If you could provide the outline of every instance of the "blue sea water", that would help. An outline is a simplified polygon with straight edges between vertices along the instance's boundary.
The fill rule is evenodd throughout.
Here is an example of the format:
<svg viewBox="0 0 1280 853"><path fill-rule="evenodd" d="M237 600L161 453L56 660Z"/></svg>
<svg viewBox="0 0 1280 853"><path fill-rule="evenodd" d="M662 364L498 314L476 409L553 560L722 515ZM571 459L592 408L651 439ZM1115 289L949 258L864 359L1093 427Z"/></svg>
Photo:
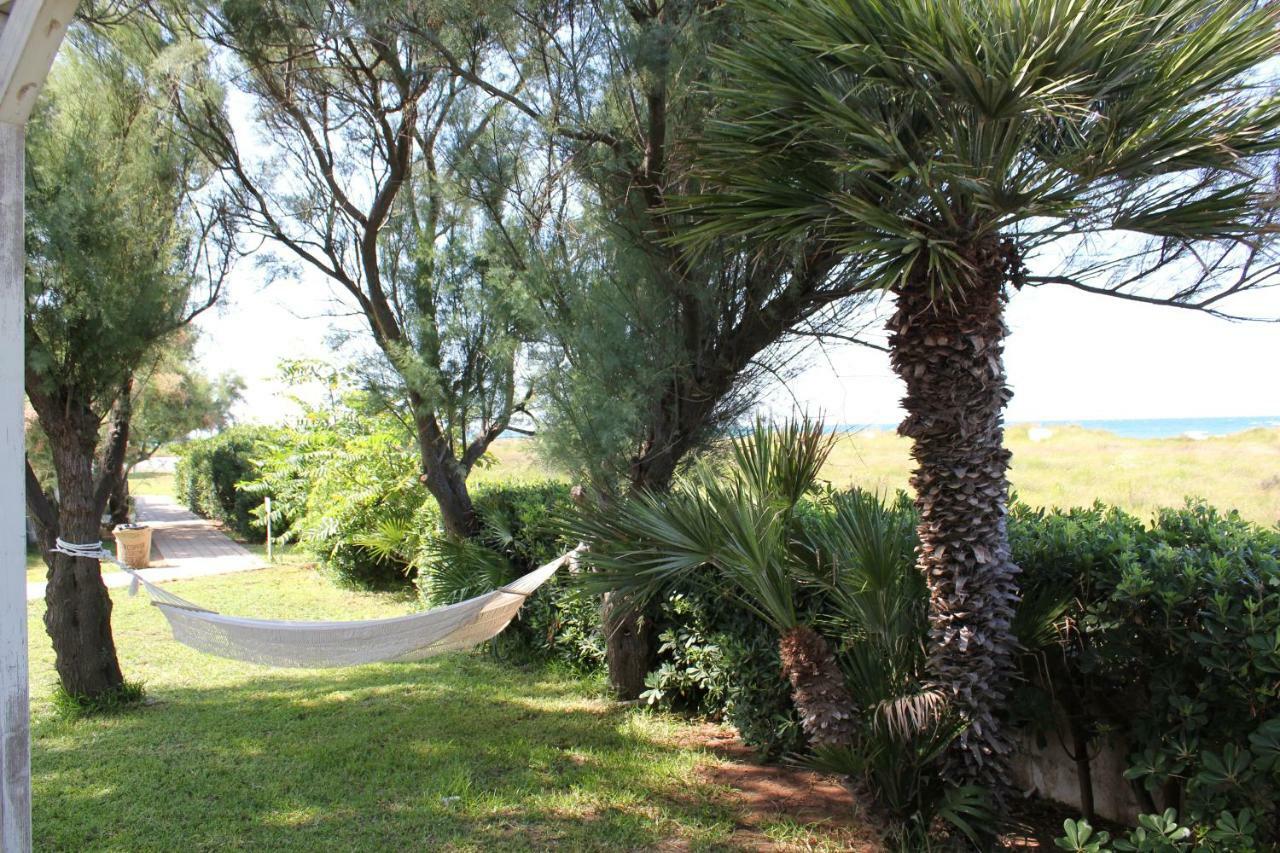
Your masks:
<svg viewBox="0 0 1280 853"><path fill-rule="evenodd" d="M1103 430L1122 437L1135 438L1157 438L1225 436L1257 428L1280 428L1280 416L1265 417L1234 417L1110 420L1048 421L1037 424L1046 427L1074 424L1088 429Z"/></svg>
<svg viewBox="0 0 1280 853"><path fill-rule="evenodd" d="M1050 428L1073 425L1088 429L1106 431L1121 437L1142 439L1186 437L1199 438L1230 435L1256 428L1280 428L1280 415L1255 417L1173 418L1149 419L1021 421L1010 422L1012 426L1027 425ZM848 424L837 427L837 431L858 431L866 429L895 429L896 425L885 424L865 425Z"/></svg>

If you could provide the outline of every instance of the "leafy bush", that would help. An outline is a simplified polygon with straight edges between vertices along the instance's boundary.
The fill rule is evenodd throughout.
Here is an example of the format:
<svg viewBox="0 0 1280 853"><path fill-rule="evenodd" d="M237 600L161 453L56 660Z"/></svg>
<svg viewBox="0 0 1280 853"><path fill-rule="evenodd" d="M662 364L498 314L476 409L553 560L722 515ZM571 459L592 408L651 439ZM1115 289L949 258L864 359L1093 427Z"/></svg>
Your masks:
<svg viewBox="0 0 1280 853"><path fill-rule="evenodd" d="M1027 600L1060 600L1062 629L1039 646L1035 670L1042 705L1050 691L1081 724L1089 739L1113 731L1131 749L1127 778L1139 783L1147 813L1146 838L1170 822L1186 829L1187 845L1211 840L1215 849L1246 849L1280 840L1280 535L1199 503L1180 510L1162 510L1150 527L1106 507L1053 512L1018 510L1010 527L1015 557L1023 567ZM1116 849L1178 849L1121 846L1136 843L1132 838L1116 842Z"/></svg>
<svg viewBox="0 0 1280 853"><path fill-rule="evenodd" d="M411 438L399 420L387 413L371 414L345 405L331 410L311 410L299 424L281 432L279 441L260 460L258 480L244 487L253 495L273 497L273 526L282 541L296 541L305 546L340 583L368 589L408 588L416 571L414 559L419 529L434 530L436 523L433 501L419 481L419 461ZM263 524L261 506L256 515Z"/></svg>
<svg viewBox="0 0 1280 853"><path fill-rule="evenodd" d="M803 750L805 740L790 694L790 686L782 675L776 632L744 607L728 606L724 595L701 585L679 585L656 608L659 632L659 663L646 679L647 690L641 697L654 707L690 712L730 723L737 729L742 740L769 760Z"/></svg>
<svg viewBox="0 0 1280 853"><path fill-rule="evenodd" d="M260 476L255 458L282 440L284 432L272 428L253 426L233 426L214 436L185 443L175 471L175 486L178 498L194 512L204 517L222 522L240 538L261 542L265 536L265 528L258 524L254 513L261 507L264 495L243 489L242 483Z"/></svg>
<svg viewBox="0 0 1280 853"><path fill-rule="evenodd" d="M480 484L474 490L473 501L482 532L475 541L459 541L436 531L420 540L416 564L419 568L418 585L423 598L429 605L449 604L494 589L553 560L577 544L566 538L560 522L570 501L569 486L553 480L516 484ZM581 669L597 668L605 661L597 598L583 592L567 573L560 573L527 600L516 622L497 639L504 652L533 660L557 660Z"/></svg>

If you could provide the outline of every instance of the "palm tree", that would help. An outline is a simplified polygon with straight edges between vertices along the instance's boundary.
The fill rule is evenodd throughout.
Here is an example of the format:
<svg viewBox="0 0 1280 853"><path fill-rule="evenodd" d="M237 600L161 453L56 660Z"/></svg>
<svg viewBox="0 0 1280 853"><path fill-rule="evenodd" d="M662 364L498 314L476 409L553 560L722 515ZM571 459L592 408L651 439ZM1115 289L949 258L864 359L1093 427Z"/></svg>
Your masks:
<svg viewBox="0 0 1280 853"><path fill-rule="evenodd" d="M855 706L828 640L802 619L796 601L797 583L807 561L798 538L797 506L817 482L817 475L831 448L831 439L819 426L805 422L774 430L759 422L751 434L733 439L731 464L723 475L707 467L697 469L666 493L640 491L615 506L584 510L574 523L575 535L591 544L591 560L597 571L583 578L595 590L616 592L635 605L654 597L679 578L697 577L724 589L778 631L780 658L804 732L814 748L847 748L853 739Z"/></svg>
<svg viewBox="0 0 1280 853"><path fill-rule="evenodd" d="M1240 0L737 0L745 19L742 42L718 54L722 114L709 125L701 154L708 191L686 203L703 218L683 239L695 244L729 236L793 240L819 226L870 288L893 293L897 310L888 324L892 367L907 384L901 434L913 440L915 501L920 515L918 567L930 587L930 673L967 726L947 765L952 778L998 785L1009 746L996 717L1009 687L1015 644L1010 628L1018 592L1005 529L1008 453L1003 446L1002 412L1010 396L1003 367L1004 309L1011 290L1053 281L1133 300L1224 313L1222 299L1271 279L1277 270L1271 248L1277 202L1270 159L1280 145L1280 104L1264 90L1260 66L1280 48L1275 6ZM1034 276L1027 269L1050 244L1063 240L1055 256L1068 258L1062 274Z"/></svg>

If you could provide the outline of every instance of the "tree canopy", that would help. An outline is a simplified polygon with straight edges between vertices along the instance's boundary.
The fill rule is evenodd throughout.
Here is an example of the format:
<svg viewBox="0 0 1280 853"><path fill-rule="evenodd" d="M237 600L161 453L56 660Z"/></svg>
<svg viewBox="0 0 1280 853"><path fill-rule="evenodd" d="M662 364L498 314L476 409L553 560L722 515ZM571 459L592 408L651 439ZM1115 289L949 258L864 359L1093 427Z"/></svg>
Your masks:
<svg viewBox="0 0 1280 853"><path fill-rule="evenodd" d="M203 192L208 169L198 152L175 133L164 101L169 84L167 50L183 50L171 44L158 60L125 33L113 39L84 27L74 30L30 124L27 140L27 249L25 321L25 391L48 443L57 489L41 480L27 461L27 505L35 521L49 569L45 623L54 645L61 687L71 698L97 700L127 691L115 652L110 623L111 603L101 579L98 560L50 552L57 539L88 546L100 539L100 520L109 499L120 484L129 437L130 405L135 376L157 345L217 301L234 256L234 235L215 200Z"/></svg>

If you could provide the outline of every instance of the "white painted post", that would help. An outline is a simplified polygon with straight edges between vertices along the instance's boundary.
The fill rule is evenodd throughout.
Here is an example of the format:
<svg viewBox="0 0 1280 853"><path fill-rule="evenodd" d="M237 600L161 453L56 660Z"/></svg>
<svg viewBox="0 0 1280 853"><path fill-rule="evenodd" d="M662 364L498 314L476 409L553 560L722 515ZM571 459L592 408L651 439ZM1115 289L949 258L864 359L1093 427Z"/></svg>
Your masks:
<svg viewBox="0 0 1280 853"><path fill-rule="evenodd" d="M0 121L0 849L7 853L31 850L30 752L25 554L24 438L23 434L24 296L24 128Z"/></svg>
<svg viewBox="0 0 1280 853"><path fill-rule="evenodd" d="M272 553L272 547L271 503L271 499L268 495L265 499L266 525L267 536L266 543L267 558L269 563L273 562Z"/></svg>
<svg viewBox="0 0 1280 853"><path fill-rule="evenodd" d="M25 358L24 353L24 166L25 126L79 0L0 0L0 852L27 853L32 847L28 668L25 575L25 486L23 416Z"/></svg>

